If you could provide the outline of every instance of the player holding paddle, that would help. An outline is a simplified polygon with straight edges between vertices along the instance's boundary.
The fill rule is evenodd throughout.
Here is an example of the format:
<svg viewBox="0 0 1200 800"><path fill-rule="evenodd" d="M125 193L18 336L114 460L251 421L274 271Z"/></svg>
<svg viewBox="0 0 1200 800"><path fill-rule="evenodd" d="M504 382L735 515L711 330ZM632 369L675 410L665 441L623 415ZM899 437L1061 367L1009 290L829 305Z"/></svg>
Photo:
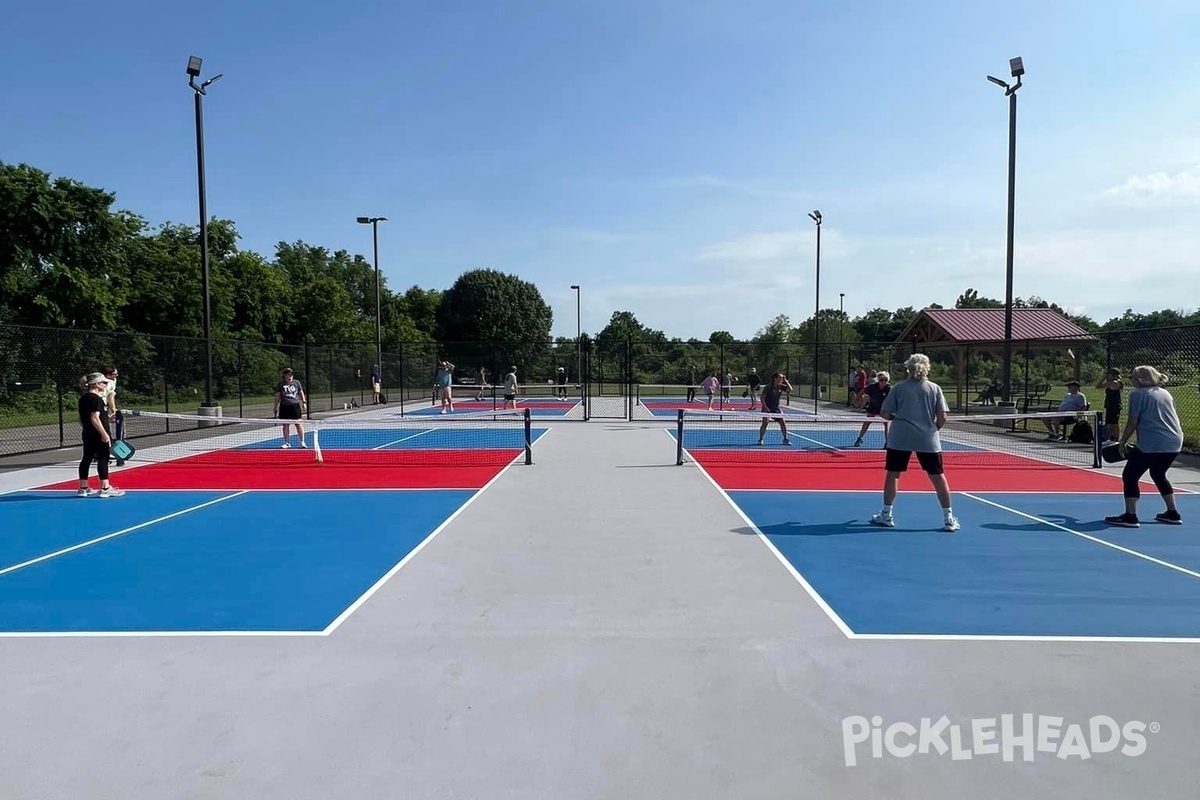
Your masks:
<svg viewBox="0 0 1200 800"><path fill-rule="evenodd" d="M762 390L761 401L764 415L760 427L757 445L763 445L764 436L770 420L778 422L783 437L782 444L787 446L791 444L788 438L786 423L780 409L780 399L784 392L790 393L793 389L782 372L775 372L771 378L771 382Z"/></svg>
<svg viewBox="0 0 1200 800"><path fill-rule="evenodd" d="M914 452L935 490L944 514L943 530L950 533L959 530L960 524L953 513L949 486L944 474L939 431L945 425L948 406L940 386L928 380L930 361L925 354L914 354L904 363L909 378L894 386L883 403L880 416L892 422L886 442L884 501L882 510L871 517L870 523L885 527L894 527L893 507L901 474L905 471Z"/></svg>
<svg viewBox="0 0 1200 800"><path fill-rule="evenodd" d="M1105 521L1111 525L1130 528L1141 527L1136 512L1140 494L1139 481L1148 471L1166 506L1166 510L1154 518L1160 523L1180 525L1182 520L1176 504L1173 487L1167 477L1167 472L1181 451L1184 440L1181 423L1170 392L1165 388L1167 377L1151 366L1139 366L1134 369L1131 376L1135 389L1129 394L1128 417L1118 443L1119 455L1128 459L1122 474L1125 509L1123 514L1106 517ZM1129 439L1136 433L1136 447L1128 447Z"/></svg>
<svg viewBox="0 0 1200 800"><path fill-rule="evenodd" d="M863 440L871 424L870 420L880 415L884 402L891 390L889 383L890 379L890 374L884 370L876 374L876 382L865 388L864 393L867 402L866 413L867 419L862 425L854 446L858 447L862 446ZM884 427L885 443L889 426L885 420Z"/></svg>

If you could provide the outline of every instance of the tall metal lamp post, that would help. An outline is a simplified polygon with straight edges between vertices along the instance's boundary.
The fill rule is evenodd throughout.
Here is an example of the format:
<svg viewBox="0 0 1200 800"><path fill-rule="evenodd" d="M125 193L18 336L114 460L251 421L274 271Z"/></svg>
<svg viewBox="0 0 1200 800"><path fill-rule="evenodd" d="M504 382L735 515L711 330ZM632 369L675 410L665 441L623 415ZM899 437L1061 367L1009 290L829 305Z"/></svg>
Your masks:
<svg viewBox="0 0 1200 800"><path fill-rule="evenodd" d="M360 224L371 224L373 229L373 248L375 279L375 324L376 364L382 378L383 367L381 338L381 311L380 278L378 247L378 222L386 221L386 217L375 217L359 216L356 221Z"/></svg>
<svg viewBox="0 0 1200 800"><path fill-rule="evenodd" d="M202 98L206 95L206 89L224 75L219 74L197 85L195 80L200 76L202 61L200 57L190 56L187 68L190 86L194 93L199 205L202 290L204 300L203 315L203 330L206 346L205 401L202 407L215 408L213 377L213 348L211 318L211 304L208 235L208 219L206 197Z"/></svg>
<svg viewBox="0 0 1200 800"><path fill-rule="evenodd" d="M576 292L577 306L577 376L582 392L582 388L584 383L582 373L582 355L581 332L581 285L571 285L570 288Z"/></svg>
<svg viewBox="0 0 1200 800"><path fill-rule="evenodd" d="M814 338L813 385L814 410L818 410L819 392L819 352L820 330L819 322L820 302L820 265L822 216L820 210L815 210L808 215L816 224L816 268L815 291Z"/></svg>
<svg viewBox="0 0 1200 800"><path fill-rule="evenodd" d="M1003 359L1003 401L1008 404L1011 398L1013 288L1013 265L1015 198L1016 117L1017 109L1017 92L1022 85L1022 77L1025 73L1021 57L1010 59L1011 76L1018 80L1012 86L1002 80L989 75L988 80L1004 89L1006 95L1009 99L1009 144L1006 277L1005 323Z"/></svg>

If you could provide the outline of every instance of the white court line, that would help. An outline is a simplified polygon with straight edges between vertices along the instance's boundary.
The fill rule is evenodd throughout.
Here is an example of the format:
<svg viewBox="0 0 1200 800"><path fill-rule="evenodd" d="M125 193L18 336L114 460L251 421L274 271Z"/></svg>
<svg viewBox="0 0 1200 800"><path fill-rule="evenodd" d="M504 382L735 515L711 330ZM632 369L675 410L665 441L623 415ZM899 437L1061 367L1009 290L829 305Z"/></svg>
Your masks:
<svg viewBox="0 0 1200 800"><path fill-rule="evenodd" d="M693 457L692 462L738 515L775 556L778 560L800 584L819 607L847 638L854 638L855 634L833 609L782 554L766 536L730 497L726 492Z"/></svg>
<svg viewBox="0 0 1200 800"><path fill-rule="evenodd" d="M987 642L1055 643L1178 644L1200 644L1200 638L1178 637L1063 636L1016 635L929 634L886 634L858 633L853 631L790 563L716 482L693 456L691 461L775 555L811 597L848 639L870 641ZM1151 557L1023 513L975 496L967 492L956 492L1045 524L1171 568L1200 578L1199 574ZM859 490L830 490L849 493ZM675 441L671 430L667 429L666 433ZM734 490L739 491L777 491L773 490ZM1043 494L1062 494L1062 492L1043 492ZM798 490L803 491L822 492L826 490ZM1024 491L1011 494L1026 494Z"/></svg>
<svg viewBox="0 0 1200 800"><path fill-rule="evenodd" d="M1 569L0 576L91 546L141 529L224 501L245 494L247 490L243 490L238 492L159 517L133 526L65 548Z"/></svg>
<svg viewBox="0 0 1200 800"><path fill-rule="evenodd" d="M432 432L436 429L427 429L391 442L370 449L374 450L380 450L395 444L407 441Z"/></svg>
<svg viewBox="0 0 1200 800"><path fill-rule="evenodd" d="M363 605L411 560L445 529L464 511L511 468L525 457L524 447L521 452L436 528L338 616L322 631L322 635L330 635L356 611ZM548 429L542 436L550 434Z"/></svg>
<svg viewBox="0 0 1200 800"><path fill-rule="evenodd" d="M858 640L893 641L1001 642L1060 643L1173 644L1200 644L1200 638L1137 637L1099 636L1075 636L1055 635L1049 636L1025 635L921 634L855 634L851 638Z"/></svg>
<svg viewBox="0 0 1200 800"><path fill-rule="evenodd" d="M969 492L961 492L962 495L983 503L1012 513L1025 518L1091 541L1124 553L1199 579L1200 573L1108 541L1070 528L992 501L983 498Z"/></svg>

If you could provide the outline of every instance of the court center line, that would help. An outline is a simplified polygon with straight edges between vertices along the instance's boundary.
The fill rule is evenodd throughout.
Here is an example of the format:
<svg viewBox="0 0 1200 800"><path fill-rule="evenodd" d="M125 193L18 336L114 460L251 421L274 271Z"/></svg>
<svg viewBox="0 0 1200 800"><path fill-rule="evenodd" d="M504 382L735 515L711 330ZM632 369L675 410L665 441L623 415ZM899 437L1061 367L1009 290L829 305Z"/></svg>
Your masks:
<svg viewBox="0 0 1200 800"><path fill-rule="evenodd" d="M157 523L165 521L202 509L247 493L247 489L166 515L93 539L80 543L1 569L0 576L97 544L141 529Z"/></svg>
<svg viewBox="0 0 1200 800"><path fill-rule="evenodd" d="M959 492L964 496L1023 517L1119 551L1195 578L1200 578L1200 573L1185 568L1140 552L1070 528L992 501L983 498L969 492Z"/></svg>
<svg viewBox="0 0 1200 800"><path fill-rule="evenodd" d="M427 429L391 442L386 443L377 447L371 448L373 450L380 450L395 444L401 443L432 432L436 429Z"/></svg>

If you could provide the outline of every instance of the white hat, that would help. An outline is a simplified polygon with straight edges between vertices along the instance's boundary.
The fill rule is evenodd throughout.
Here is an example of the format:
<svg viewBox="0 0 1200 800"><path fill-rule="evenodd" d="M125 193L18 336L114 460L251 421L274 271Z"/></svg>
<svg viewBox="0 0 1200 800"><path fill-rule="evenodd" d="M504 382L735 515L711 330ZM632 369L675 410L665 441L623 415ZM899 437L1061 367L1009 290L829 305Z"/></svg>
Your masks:
<svg viewBox="0 0 1200 800"><path fill-rule="evenodd" d="M101 373L98 372L89 374L87 381L87 385L90 387L102 383L110 383L109 379Z"/></svg>

